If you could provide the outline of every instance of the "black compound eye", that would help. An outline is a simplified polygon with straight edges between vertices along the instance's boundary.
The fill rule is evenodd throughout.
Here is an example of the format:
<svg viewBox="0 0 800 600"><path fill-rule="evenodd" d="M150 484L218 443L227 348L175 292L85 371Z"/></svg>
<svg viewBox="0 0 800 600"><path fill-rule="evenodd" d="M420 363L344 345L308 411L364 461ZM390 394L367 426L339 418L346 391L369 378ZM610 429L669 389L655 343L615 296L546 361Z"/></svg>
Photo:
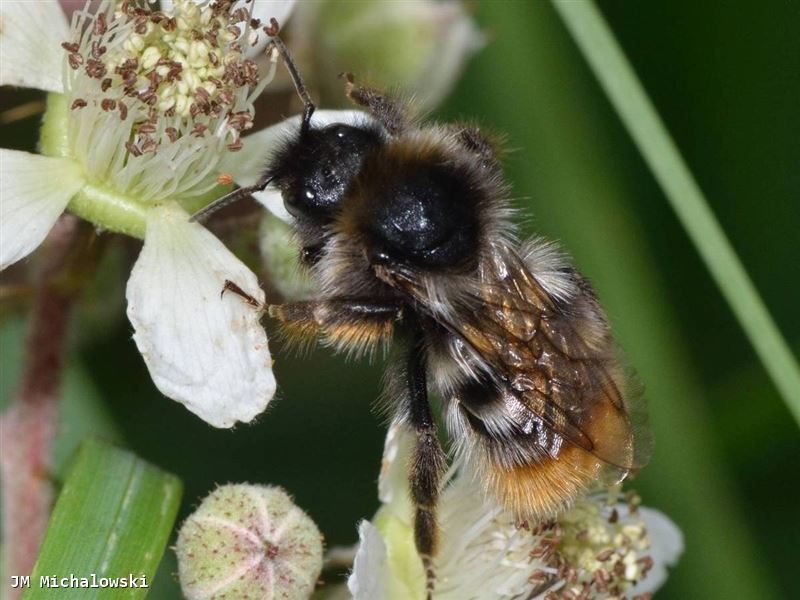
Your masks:
<svg viewBox="0 0 800 600"><path fill-rule="evenodd" d="M377 131L341 124L334 124L321 129L310 130L302 137L286 156L286 171L291 173L285 182L278 180L287 210L296 217L309 217L324 221L330 218L340 204L353 180L359 172L365 155L381 143Z"/></svg>
<svg viewBox="0 0 800 600"><path fill-rule="evenodd" d="M460 265L469 260L477 240L477 226L468 187L456 174L443 167L419 167L404 174L388 184L375 203L372 216L372 227L375 244L374 253L382 261L393 259L409 262L419 266L435 268Z"/></svg>

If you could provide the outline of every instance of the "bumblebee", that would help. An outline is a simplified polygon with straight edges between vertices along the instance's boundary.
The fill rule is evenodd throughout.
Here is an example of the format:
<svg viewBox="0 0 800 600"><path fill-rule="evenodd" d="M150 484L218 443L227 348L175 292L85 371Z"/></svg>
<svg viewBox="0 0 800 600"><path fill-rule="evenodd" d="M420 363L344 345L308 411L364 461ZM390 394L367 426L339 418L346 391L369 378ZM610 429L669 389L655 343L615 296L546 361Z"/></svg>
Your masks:
<svg viewBox="0 0 800 600"><path fill-rule="evenodd" d="M599 482L618 482L647 462L649 448L642 411L636 407L606 318L590 286L554 244L539 239L519 240L496 141L472 124L423 124L404 101L346 79L346 95L367 114L354 122L314 125L314 106L281 40L274 38L306 107L299 127L270 158L265 173L256 185L234 191L198 216L271 184L280 190L287 210L294 218L303 263L319 286L318 299L269 307L269 312L292 338L319 337L335 347L358 355L397 337L405 350L388 371L385 398L394 420L413 431L416 440L409 466L415 545L426 569L429 598L434 590L438 533L436 511L446 461L429 397L431 391L441 400L440 410L454 454L482 482L488 495L522 519L549 519ZM232 281L225 286L246 296Z"/></svg>

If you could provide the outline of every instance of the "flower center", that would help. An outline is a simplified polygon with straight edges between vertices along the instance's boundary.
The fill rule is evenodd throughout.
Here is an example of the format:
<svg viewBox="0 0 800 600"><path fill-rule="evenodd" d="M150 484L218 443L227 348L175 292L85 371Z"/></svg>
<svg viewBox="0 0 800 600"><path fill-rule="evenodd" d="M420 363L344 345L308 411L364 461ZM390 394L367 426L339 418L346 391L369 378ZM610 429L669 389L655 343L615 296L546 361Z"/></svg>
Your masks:
<svg viewBox="0 0 800 600"><path fill-rule="evenodd" d="M89 202L79 197L69 205L71 210L101 226L128 233L131 228L106 220L98 222L96 216L110 214L107 206L97 211L85 210L110 194L130 205L127 216L173 199L192 211L219 194L218 183L222 160L242 147L240 135L253 126L253 101L273 77L277 58L273 51L269 72L262 79L256 64L244 56L245 49L257 42L259 22L252 18L249 8L233 9L234 0L175 0L173 12L156 11L127 0L102 0L96 11L85 8L72 14L72 40L62 44L67 52L64 87L67 110L49 110L45 122L59 117L65 122L50 129L63 129L57 153L80 162L90 185L105 191ZM43 130L43 150L48 151Z"/></svg>

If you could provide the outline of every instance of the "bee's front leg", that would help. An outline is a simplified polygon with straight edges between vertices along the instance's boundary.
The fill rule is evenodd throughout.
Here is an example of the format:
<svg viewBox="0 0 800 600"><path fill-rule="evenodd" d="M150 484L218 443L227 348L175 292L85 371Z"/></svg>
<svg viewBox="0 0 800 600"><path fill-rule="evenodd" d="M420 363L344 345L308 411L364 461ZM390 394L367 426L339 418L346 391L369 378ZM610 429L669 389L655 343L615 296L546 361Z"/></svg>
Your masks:
<svg viewBox="0 0 800 600"><path fill-rule="evenodd" d="M435 586L435 574L433 559L437 551L439 531L436 515L436 510L441 484L441 479L446 467L446 459L437 436L437 430L428 399L426 376L426 355L420 334L411 346L406 373L409 396L406 417L416 433L416 442L411 460L409 472L411 497L415 507L414 524L414 533L415 545L425 567L427 598L430 600Z"/></svg>

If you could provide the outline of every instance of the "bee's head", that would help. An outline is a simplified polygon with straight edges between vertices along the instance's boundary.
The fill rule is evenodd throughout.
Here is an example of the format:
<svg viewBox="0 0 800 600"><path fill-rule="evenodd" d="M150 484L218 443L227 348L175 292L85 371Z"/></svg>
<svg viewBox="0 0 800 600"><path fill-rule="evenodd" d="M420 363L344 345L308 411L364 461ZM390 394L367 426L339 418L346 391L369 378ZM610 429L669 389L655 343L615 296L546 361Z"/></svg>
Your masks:
<svg viewBox="0 0 800 600"><path fill-rule="evenodd" d="M323 224L331 221L352 182L360 171L364 157L382 143L381 131L375 126L366 122L350 124L335 123L320 127L301 128L299 135L290 139L274 157L270 169L273 184L280 189L287 211L297 219Z"/></svg>

